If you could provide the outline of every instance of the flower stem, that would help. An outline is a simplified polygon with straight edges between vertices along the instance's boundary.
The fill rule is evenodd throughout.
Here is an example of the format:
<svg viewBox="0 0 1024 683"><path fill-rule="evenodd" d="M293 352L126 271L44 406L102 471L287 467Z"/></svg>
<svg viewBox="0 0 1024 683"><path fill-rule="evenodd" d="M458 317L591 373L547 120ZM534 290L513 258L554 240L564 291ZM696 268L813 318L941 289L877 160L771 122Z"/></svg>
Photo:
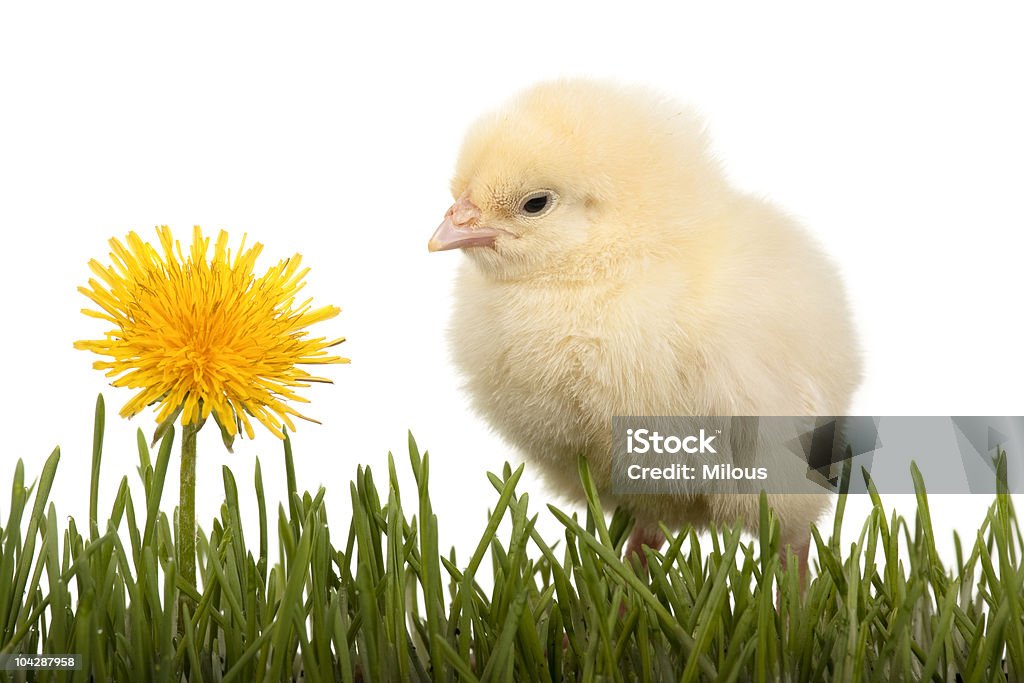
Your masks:
<svg viewBox="0 0 1024 683"><path fill-rule="evenodd" d="M196 539L195 516L195 469L197 434L202 424L202 422L183 425L181 456L178 544L178 562L180 575L184 577L189 584L196 587L196 566L195 547Z"/></svg>

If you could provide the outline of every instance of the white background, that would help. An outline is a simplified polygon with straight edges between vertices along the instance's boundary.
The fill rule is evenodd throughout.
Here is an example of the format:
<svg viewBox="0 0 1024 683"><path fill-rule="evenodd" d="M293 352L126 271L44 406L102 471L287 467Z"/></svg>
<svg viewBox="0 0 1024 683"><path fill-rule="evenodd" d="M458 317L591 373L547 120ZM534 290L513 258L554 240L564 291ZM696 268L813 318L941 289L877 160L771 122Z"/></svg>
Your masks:
<svg viewBox="0 0 1024 683"><path fill-rule="evenodd" d="M858 414L1024 414L1020 267L1024 250L1023 17L1013 7L975 2L958 12L929 4L853 4L845 10L809 4L716 4L713 9L666 9L634 3L606 11L584 3L516 3L484 8L475 3L448 5L240 6L44 5L0 9L0 212L4 437L0 452L0 485L22 457L32 477L58 443L63 457L54 494L60 513L86 516L93 400L104 391L109 412L101 505L108 510L121 475L135 481L134 431L153 429L151 413L126 422L115 415L129 394L111 388L72 341L99 336L106 327L79 314L88 258L106 259L108 238L168 223L185 239L195 223L265 243L263 266L298 251L312 268L307 292L345 311L320 329L350 338L343 348L353 364L327 369L336 384L307 392L322 426L302 424L294 438L300 488L325 487L333 525L348 525L348 483L358 463L369 463L383 481L386 452L393 449L404 474L406 429L433 453L433 492L444 545L455 544L463 558L477 540L494 495L484 473L519 457L467 410L444 337L457 253L427 254L426 242L450 202L446 187L464 128L478 115L531 82L566 75L590 75L648 84L697 107L708 119L716 149L738 186L771 198L806 224L843 268L866 352L866 379L854 405ZM280 444L264 433L227 456L210 428L200 436L199 520L207 529L222 496L220 466L230 464L242 486L247 521L255 523L250 482L255 455L262 459L270 501L284 500ZM953 528L970 540L989 500L968 496L940 500L933 511L947 557ZM555 499L529 476L524 486L538 505ZM851 532L863 517L862 500L851 507ZM176 502L175 471L171 471L166 502ZM546 512L541 523L549 535L557 529Z"/></svg>

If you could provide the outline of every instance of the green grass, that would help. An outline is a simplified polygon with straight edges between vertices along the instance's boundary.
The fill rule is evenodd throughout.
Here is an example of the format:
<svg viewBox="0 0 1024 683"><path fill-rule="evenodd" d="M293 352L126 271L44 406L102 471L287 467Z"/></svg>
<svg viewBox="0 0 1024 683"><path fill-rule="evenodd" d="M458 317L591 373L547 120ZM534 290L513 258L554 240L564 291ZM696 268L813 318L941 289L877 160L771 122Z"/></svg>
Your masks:
<svg viewBox="0 0 1024 683"><path fill-rule="evenodd" d="M107 520L99 521L98 476L102 457L103 401L98 402L88 527L61 518L48 496L60 455L51 455L34 485L27 485L22 462L15 469L9 513L0 523L0 653L81 653L86 666L78 672L3 673L12 680L279 681L303 675L306 681L492 680L871 681L933 680L1002 681L1024 679L1021 531L1008 494L998 495L975 538L956 542L956 564L945 567L938 557L925 491L918 476L917 515L910 521L884 511L878 496L857 540L843 543L839 536L845 501L840 496L833 529L813 533L820 569L802 593L794 571L779 570L777 525L762 498L762 532L748 543L736 527L702 538L690 531L670 536L663 553L649 553L649 575L620 558L632 521L621 510L606 519L581 461L590 510L583 518L547 507L565 528L560 538L541 538L528 494L516 490L523 468L487 475L496 492L485 530L469 558L438 548L438 524L429 497L430 461L410 437L408 465L415 476L416 490L400 492L394 459L381 480L359 467L351 487L352 512L348 528L332 534L326 524L325 491L297 493L290 443L285 443L285 471L291 496L270 517L259 460L243 487L259 501L259 539L245 539L237 510L240 484L228 467L223 470L224 505L197 541L199 589L177 575L174 523L161 504L174 436L169 432L152 454L140 432L137 445L144 498L137 506L123 477ZM269 549L270 523L277 524L278 548ZM492 575L481 581L483 562L489 555Z"/></svg>

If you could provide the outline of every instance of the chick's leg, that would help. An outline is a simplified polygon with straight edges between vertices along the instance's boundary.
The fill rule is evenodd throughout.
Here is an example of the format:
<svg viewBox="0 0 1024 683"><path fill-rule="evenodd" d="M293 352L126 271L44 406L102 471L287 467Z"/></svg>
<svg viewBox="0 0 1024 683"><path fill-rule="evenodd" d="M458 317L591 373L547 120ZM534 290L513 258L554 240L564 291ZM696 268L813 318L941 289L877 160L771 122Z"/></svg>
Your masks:
<svg viewBox="0 0 1024 683"><path fill-rule="evenodd" d="M642 548L645 546L657 551L667 539L658 527L650 528L638 524L631 533L626 546L624 558L628 564L631 560L631 556L635 554L643 572L648 572L648 562L647 557ZM625 616L628 610L626 603L622 602L619 607L620 618Z"/></svg>
<svg viewBox="0 0 1024 683"><path fill-rule="evenodd" d="M810 539L797 544L787 544L780 553L780 562L783 572L787 570L789 562L790 552L794 555L797 563L798 576L801 589L806 588L808 571L808 558Z"/></svg>
<svg viewBox="0 0 1024 683"><path fill-rule="evenodd" d="M808 578L808 556L810 539L796 545L787 544L780 550L780 564L783 571L786 572L789 562L789 553L792 552L797 562L798 579L801 595L806 591ZM782 585L780 582L776 588L776 608L781 610L782 605Z"/></svg>
<svg viewBox="0 0 1024 683"><path fill-rule="evenodd" d="M648 563L646 555L643 551L641 547L646 546L654 550L658 550L666 540L664 535L658 527L651 528L638 525L632 532L627 542L625 553L625 557L628 561L631 555L636 554L642 568L646 571Z"/></svg>

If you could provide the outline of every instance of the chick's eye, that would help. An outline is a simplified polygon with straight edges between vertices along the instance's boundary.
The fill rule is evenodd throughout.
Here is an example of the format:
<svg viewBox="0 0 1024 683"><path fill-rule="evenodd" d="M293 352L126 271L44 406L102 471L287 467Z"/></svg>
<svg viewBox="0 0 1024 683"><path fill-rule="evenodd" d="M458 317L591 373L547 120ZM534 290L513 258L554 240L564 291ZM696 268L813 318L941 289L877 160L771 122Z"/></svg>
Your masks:
<svg viewBox="0 0 1024 683"><path fill-rule="evenodd" d="M544 210L547 206L549 199L547 196L539 196L528 199L523 206L524 212L532 214L538 213Z"/></svg>
<svg viewBox="0 0 1024 683"><path fill-rule="evenodd" d="M548 191L541 191L532 193L523 199L521 206L521 213L528 216L536 216L542 214L550 208L554 200L554 196L552 192Z"/></svg>

